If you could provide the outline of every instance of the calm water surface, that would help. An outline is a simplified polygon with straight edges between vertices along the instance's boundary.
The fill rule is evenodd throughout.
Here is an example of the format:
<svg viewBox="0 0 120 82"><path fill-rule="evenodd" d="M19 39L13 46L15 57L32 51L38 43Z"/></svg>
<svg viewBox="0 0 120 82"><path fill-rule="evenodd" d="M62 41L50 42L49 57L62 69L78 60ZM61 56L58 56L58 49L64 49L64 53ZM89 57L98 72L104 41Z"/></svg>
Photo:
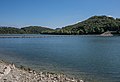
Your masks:
<svg viewBox="0 0 120 82"><path fill-rule="evenodd" d="M90 82L120 82L120 37L118 36L111 37L91 36L78 36L50 35L37 35L38 36L43 36L45 37L37 38L0 38L0 59L3 59L14 63L18 65L22 65L30 67L37 70L56 72L64 73L75 77L84 79ZM32 35L32 36L36 36L36 35ZM17 35L20 36L22 35Z"/></svg>

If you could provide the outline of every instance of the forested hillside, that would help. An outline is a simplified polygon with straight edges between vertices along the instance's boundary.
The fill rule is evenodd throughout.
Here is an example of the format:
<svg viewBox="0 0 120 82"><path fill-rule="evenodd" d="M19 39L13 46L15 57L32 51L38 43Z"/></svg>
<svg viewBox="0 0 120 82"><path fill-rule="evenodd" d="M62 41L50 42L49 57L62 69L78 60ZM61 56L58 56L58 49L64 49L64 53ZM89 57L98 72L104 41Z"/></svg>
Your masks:
<svg viewBox="0 0 120 82"><path fill-rule="evenodd" d="M90 17L90 18L86 20L73 25L66 26L61 29L55 31L56 35L57 33L60 34L100 34L107 31L113 31L117 33L119 33L120 29L120 19L118 18L116 18L116 19L112 17L102 16L92 16L94 17Z"/></svg>
<svg viewBox="0 0 120 82"><path fill-rule="evenodd" d="M38 26L30 26L28 27L19 28L11 27L0 27L0 34L40 34L44 31L45 32L46 30L49 34L49 30L50 32L54 30L49 28Z"/></svg>

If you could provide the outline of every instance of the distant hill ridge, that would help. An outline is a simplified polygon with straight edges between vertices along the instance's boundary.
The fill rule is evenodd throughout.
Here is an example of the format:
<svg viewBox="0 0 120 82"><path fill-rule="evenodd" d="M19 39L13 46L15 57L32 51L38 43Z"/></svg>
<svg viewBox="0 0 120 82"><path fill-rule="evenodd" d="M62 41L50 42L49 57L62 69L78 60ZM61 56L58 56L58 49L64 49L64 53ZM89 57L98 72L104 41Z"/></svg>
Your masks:
<svg viewBox="0 0 120 82"><path fill-rule="evenodd" d="M54 30L53 29L45 27L37 26L30 26L26 27L19 28L11 27L0 27L0 34L41 34L44 30L44 32L47 31L47 32L50 31L50 32Z"/></svg>
<svg viewBox="0 0 120 82"><path fill-rule="evenodd" d="M6 27L0 27L0 34L78 34L76 35L83 34L99 34L103 33L107 31L114 31L114 33L119 34L120 32L120 18L115 18L103 15L104 16L93 16L89 18L88 19L83 21L76 24L66 26L61 28L53 29L45 27L37 26L33 26L25 27L18 29L20 28Z"/></svg>

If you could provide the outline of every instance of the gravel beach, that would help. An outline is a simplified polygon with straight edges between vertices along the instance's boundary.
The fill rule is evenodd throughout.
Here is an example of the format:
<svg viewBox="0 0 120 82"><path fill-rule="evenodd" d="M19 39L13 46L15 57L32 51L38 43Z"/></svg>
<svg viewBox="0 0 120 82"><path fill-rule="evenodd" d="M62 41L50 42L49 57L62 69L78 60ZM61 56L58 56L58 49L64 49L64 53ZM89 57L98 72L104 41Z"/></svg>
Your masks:
<svg viewBox="0 0 120 82"><path fill-rule="evenodd" d="M70 78L63 74L58 74L46 72L37 72L34 70L29 69L31 68L25 68L22 66L19 68L17 67L13 64L8 63L1 60L0 61L0 82L84 82L83 80L73 79L75 78Z"/></svg>

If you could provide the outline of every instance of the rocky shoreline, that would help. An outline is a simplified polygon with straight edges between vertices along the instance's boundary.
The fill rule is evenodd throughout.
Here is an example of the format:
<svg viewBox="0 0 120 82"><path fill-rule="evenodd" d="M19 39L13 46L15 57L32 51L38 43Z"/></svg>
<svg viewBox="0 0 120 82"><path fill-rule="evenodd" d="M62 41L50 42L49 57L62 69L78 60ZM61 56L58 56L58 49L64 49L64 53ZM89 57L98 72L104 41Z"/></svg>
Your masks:
<svg viewBox="0 0 120 82"><path fill-rule="evenodd" d="M22 65L20 68L15 66L16 65L12 64L6 62L2 60L0 60L0 82L83 82L85 81L73 78L67 77L66 75L62 74L58 74L46 72L36 72L36 71L29 68L24 68Z"/></svg>
<svg viewBox="0 0 120 82"><path fill-rule="evenodd" d="M109 31L102 33L101 36L113 36L113 34Z"/></svg>

